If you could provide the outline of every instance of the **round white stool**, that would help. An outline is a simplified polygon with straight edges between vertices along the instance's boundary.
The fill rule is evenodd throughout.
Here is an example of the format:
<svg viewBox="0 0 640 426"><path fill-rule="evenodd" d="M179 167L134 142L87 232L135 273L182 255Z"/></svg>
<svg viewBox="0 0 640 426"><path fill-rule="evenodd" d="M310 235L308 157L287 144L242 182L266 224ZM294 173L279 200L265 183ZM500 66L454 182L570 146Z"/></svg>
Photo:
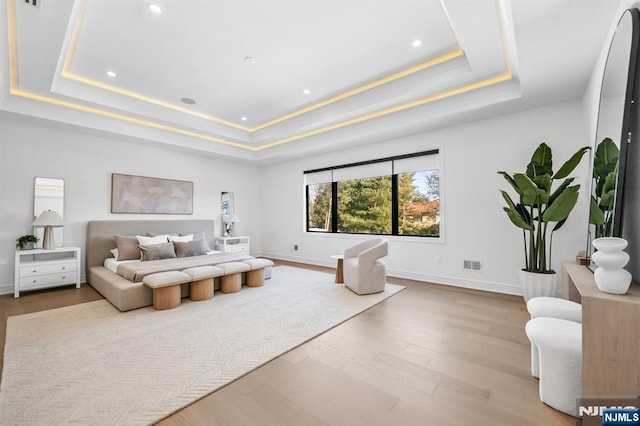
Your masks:
<svg viewBox="0 0 640 426"><path fill-rule="evenodd" d="M582 308L580 304L569 300L553 297L536 297L531 299L527 303L527 311L531 314L531 318L544 317L562 319L580 323L582 322Z"/></svg>
<svg viewBox="0 0 640 426"><path fill-rule="evenodd" d="M577 409L577 399L582 390L582 324L575 322L552 318L533 318L526 325L526 333L532 344L538 348L540 362L539 367L539 392L541 401L558 410L575 417L579 417Z"/></svg>
<svg viewBox="0 0 640 426"><path fill-rule="evenodd" d="M530 299L527 303L527 309L533 319L541 317L561 319L581 323L582 321L582 309L581 304L567 300L553 297L537 297ZM532 342L531 347L531 368L532 376L538 378L539 376L539 369L538 350Z"/></svg>

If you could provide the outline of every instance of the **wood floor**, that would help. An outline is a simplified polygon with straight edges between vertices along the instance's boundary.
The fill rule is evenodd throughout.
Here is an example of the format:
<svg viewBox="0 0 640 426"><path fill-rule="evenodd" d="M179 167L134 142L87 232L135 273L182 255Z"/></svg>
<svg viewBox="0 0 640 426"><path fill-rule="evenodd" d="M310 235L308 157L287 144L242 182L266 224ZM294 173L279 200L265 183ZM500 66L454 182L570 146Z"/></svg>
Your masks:
<svg viewBox="0 0 640 426"><path fill-rule="evenodd" d="M405 285L405 290L316 338L259 368L249 374L161 421L159 425L446 425L576 425L576 419L558 412L540 402L538 396L538 382L530 376L529 343L524 333L524 325L529 318L522 298L389 278L389 282ZM89 286L83 285L81 289L68 288L27 293L15 300L12 295L0 296L0 347L4 348L6 317L95 300L102 298ZM276 263L321 270L327 269L283 262Z"/></svg>

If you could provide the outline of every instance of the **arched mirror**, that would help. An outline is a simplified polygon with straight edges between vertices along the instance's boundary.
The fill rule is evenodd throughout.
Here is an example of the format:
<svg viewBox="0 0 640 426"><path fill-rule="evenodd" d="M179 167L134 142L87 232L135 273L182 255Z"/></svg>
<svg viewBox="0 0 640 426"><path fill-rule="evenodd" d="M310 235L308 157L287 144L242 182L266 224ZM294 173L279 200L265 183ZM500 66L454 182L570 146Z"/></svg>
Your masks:
<svg viewBox="0 0 640 426"><path fill-rule="evenodd" d="M611 236L621 236L623 192L625 181L627 147L631 140L632 111L640 21L640 15L637 9L631 9L624 12L618 24L609 49L605 66L601 88L595 145L593 153L592 184L589 221L588 254L592 252L591 241L596 238Z"/></svg>

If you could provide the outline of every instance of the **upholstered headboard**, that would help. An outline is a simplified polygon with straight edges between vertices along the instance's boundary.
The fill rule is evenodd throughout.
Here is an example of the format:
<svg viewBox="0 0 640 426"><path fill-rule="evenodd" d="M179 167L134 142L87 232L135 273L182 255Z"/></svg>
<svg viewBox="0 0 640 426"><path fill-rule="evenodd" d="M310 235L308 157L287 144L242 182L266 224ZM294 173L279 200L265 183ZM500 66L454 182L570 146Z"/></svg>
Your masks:
<svg viewBox="0 0 640 426"><path fill-rule="evenodd" d="M144 235L148 232L155 233L181 233L204 232L210 247L214 248L213 244L215 224L213 220L119 220L115 221L88 221L87 230L86 265L88 269L93 266L102 266L105 259L111 255L110 250L116 248L114 234L131 235Z"/></svg>

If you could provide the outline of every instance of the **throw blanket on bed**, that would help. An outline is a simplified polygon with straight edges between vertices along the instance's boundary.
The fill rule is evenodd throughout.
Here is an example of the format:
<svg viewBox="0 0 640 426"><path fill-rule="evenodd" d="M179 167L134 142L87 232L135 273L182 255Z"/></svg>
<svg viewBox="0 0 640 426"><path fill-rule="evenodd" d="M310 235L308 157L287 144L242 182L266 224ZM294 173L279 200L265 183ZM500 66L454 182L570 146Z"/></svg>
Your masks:
<svg viewBox="0 0 640 426"><path fill-rule="evenodd" d="M213 254L181 258L177 258L149 261L119 264L117 270L119 275L133 282L141 282L145 276L149 275L154 273L187 269L192 267L221 264L221 263L254 259L250 255L242 253L217 253Z"/></svg>

